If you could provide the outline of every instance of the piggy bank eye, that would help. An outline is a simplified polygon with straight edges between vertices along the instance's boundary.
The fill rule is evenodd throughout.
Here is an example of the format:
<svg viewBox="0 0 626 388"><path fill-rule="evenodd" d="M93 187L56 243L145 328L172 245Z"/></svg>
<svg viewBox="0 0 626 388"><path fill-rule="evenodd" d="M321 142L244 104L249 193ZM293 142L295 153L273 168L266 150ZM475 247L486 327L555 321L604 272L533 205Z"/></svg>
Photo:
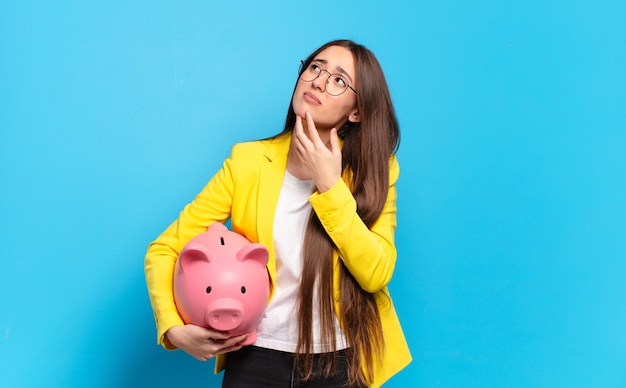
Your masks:
<svg viewBox="0 0 626 388"><path fill-rule="evenodd" d="M241 289L241 293L244 294L246 293L246 289L245 286L242 286Z"/></svg>
<svg viewBox="0 0 626 388"><path fill-rule="evenodd" d="M208 294L212 291L212 287L210 286L209 285L206 289L206 293Z"/></svg>

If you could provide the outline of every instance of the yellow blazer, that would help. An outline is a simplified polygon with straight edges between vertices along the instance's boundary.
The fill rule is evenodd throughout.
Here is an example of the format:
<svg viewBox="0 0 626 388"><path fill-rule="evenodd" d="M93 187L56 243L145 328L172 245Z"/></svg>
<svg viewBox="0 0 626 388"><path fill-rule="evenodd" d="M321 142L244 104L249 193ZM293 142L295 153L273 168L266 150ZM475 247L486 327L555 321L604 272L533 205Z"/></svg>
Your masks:
<svg viewBox="0 0 626 388"><path fill-rule="evenodd" d="M186 206L177 219L154 241L149 245L145 260L145 271L148 290L156 321L158 343L169 349L175 348L163 336L170 327L184 324L177 311L174 301L172 286L174 268L179 252L190 239L203 232L214 222L224 223L230 218L233 231L241 234L253 242L259 242L269 249L268 271L273 285L276 274L276 266L273 239L273 220L286 166L291 134L272 139L236 144L221 168L191 203ZM411 356L387 288L393 273L397 254L394 243L396 224L396 191L395 184L399 175L399 166L395 157L390 160L390 182L388 198L380 217L369 230L356 213L356 202L344 180L340 180L326 192L312 194L309 200L325 229L337 247L334 257L335 269L334 287L336 311L339 311L339 269L341 259L363 289L374 294L380 312L384 334L385 350L383 362L375 371L373 387L378 387L411 362ZM224 368L225 356L218 356L215 370L216 374Z"/></svg>

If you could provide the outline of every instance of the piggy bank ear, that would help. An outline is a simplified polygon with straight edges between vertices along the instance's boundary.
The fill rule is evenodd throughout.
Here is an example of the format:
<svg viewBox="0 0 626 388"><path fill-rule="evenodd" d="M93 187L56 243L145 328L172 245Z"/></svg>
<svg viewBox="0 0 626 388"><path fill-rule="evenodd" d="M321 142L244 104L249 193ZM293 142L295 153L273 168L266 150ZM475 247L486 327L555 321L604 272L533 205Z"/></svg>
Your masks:
<svg viewBox="0 0 626 388"><path fill-rule="evenodd" d="M214 258L214 254L208 250L205 246L197 243L189 243L184 247L179 256L180 266L183 272L189 268L192 262L201 261L213 262Z"/></svg>
<svg viewBox="0 0 626 388"><path fill-rule="evenodd" d="M245 246L237 252L236 256L238 260L242 262L245 260L253 260L259 262L262 266L266 267L269 259L269 254L267 248L259 243L253 243Z"/></svg>
<svg viewBox="0 0 626 388"><path fill-rule="evenodd" d="M209 232L210 231L228 231L228 228L224 225L219 222L216 222L212 224L208 227Z"/></svg>

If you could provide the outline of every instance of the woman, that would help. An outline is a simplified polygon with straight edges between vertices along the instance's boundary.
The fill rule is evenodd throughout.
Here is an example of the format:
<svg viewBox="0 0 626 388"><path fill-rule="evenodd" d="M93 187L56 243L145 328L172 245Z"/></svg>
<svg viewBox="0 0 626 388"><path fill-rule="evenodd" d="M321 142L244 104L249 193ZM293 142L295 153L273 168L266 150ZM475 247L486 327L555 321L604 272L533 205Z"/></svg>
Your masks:
<svg viewBox="0 0 626 388"><path fill-rule="evenodd" d="M180 348L201 361L217 356L216 373L225 368L223 387L299 386L303 382L308 387L379 386L410 362L411 357L386 286L391 279L395 264L396 190L399 168L395 155L399 142L399 129L382 69L373 54L366 48L346 39L326 43L303 61L288 112L284 130L273 138L235 145L222 167L201 192L181 213L178 219L149 246L145 263L146 279L158 329L158 341L167 349ZM270 253L268 268L272 287L266 314L258 329L258 338L254 345L242 347L238 345L247 335L232 337L226 333L184 324L177 312L171 287L175 263L179 252L191 238L205 231L210 224L229 220L232 224L232 230L266 246Z"/></svg>

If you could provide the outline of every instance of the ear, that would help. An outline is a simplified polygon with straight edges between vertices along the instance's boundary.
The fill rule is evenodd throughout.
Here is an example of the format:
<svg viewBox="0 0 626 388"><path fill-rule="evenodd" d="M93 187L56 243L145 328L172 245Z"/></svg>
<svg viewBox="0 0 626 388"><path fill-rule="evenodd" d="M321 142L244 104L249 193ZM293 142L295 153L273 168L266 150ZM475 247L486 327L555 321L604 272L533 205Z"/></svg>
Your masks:
<svg viewBox="0 0 626 388"><path fill-rule="evenodd" d="M206 261L210 263L214 261L214 254L208 250L205 246L197 243L192 242L186 245L181 252L178 259L180 263L180 269L184 272L190 268L191 263L198 261Z"/></svg>
<svg viewBox="0 0 626 388"><path fill-rule="evenodd" d="M252 260L256 261L264 267L268 265L269 255L268 251L266 247L257 243L253 243L245 246L237 252L236 256L238 260L242 262L245 260Z"/></svg>
<svg viewBox="0 0 626 388"><path fill-rule="evenodd" d="M215 222L208 227L208 230L215 231L224 231L229 229L224 225L219 222Z"/></svg>
<svg viewBox="0 0 626 388"><path fill-rule="evenodd" d="M355 109L350 113L348 117L348 121L353 122L353 123L360 122L360 116L358 110Z"/></svg>

